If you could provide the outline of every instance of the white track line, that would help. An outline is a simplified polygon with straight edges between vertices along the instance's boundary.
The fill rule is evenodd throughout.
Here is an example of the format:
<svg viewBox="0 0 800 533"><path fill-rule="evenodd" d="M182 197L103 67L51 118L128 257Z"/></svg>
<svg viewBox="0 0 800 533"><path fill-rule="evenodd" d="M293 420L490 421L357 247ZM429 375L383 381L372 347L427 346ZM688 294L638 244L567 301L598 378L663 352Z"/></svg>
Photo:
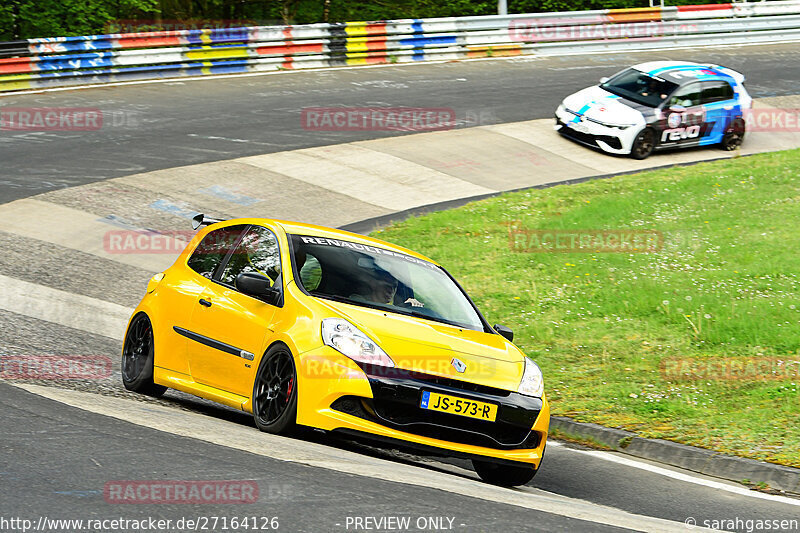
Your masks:
<svg viewBox="0 0 800 533"><path fill-rule="evenodd" d="M623 465L639 469L685 482L705 486L711 488L754 498L767 500L790 505L800 506L800 500L771 494L767 494L741 487L698 477L622 456L615 452L581 450L565 447L559 442L548 440L548 446L559 446L563 449Z"/></svg>
<svg viewBox="0 0 800 533"><path fill-rule="evenodd" d="M595 523L640 531L664 533L686 533L685 523L640 515L572 498L552 494L530 487L510 489L485 484L480 481L413 465L403 464L311 442L262 433L255 429L237 423L154 403L37 385L7 382L31 393L87 411L157 430L200 440L287 462L303 464L366 477L436 489L456 494ZM697 527L694 531L712 531Z"/></svg>

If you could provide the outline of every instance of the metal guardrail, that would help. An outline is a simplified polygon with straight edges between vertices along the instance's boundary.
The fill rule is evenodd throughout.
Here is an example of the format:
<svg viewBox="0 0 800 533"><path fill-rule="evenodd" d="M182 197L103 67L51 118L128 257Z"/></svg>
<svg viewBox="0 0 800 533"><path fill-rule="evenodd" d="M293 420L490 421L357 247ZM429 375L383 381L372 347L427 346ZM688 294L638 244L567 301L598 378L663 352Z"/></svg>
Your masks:
<svg viewBox="0 0 800 533"><path fill-rule="evenodd" d="M516 15L279 26L172 31L33 39L0 43L0 92L131 80L322 67L462 59L494 56L557 55L600 51L660 49L701 44L723 45L800 39L800 0L754 2Z"/></svg>

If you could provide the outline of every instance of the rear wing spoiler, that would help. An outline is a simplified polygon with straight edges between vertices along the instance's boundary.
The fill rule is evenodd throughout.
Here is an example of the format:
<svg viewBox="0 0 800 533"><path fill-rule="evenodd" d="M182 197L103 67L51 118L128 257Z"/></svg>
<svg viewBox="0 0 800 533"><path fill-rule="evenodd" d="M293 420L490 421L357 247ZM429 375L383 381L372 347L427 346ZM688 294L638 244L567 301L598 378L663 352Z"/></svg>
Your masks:
<svg viewBox="0 0 800 533"><path fill-rule="evenodd" d="M206 216L202 213L198 213L192 217L192 229L196 230L203 226L211 225L212 224L225 221L225 219L217 219Z"/></svg>
<svg viewBox="0 0 800 533"><path fill-rule="evenodd" d="M709 65L711 68L716 69L727 75L731 77L739 84L743 84L745 80L745 76L741 73L732 69L719 65L713 65Z"/></svg>

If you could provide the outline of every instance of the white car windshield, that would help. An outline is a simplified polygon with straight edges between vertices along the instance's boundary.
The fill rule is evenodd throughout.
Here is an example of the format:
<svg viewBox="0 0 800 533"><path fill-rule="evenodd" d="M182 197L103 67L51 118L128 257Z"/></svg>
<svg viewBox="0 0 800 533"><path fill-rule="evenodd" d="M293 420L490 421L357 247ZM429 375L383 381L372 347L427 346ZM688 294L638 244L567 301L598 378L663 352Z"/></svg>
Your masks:
<svg viewBox="0 0 800 533"><path fill-rule="evenodd" d="M441 267L409 255L396 252L383 248L330 238L295 235L290 235L293 248L293 260L298 284L310 295L362 306L423 318L477 331L485 331L485 326L478 312L461 289Z"/></svg>
<svg viewBox="0 0 800 533"><path fill-rule="evenodd" d="M679 85L645 73L635 69L631 68L616 75L611 79L600 85L601 88L611 93L650 107L659 107Z"/></svg>

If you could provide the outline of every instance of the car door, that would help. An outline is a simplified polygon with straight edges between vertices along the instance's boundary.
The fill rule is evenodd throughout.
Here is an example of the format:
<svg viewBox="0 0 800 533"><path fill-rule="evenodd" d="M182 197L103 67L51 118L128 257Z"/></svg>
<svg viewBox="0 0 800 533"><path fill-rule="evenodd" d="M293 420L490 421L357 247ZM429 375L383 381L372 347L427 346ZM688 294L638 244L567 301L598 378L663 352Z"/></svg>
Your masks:
<svg viewBox="0 0 800 533"><path fill-rule="evenodd" d="M201 296L202 302L192 316L191 330L202 337L189 344L189 363L192 377L195 382L245 397L250 397L255 372L254 359L259 355L272 331L271 327L277 306L240 292L235 287L235 279L240 273L253 272L264 274L271 279L273 287L280 288L282 284L279 244L274 233L263 226L250 226L226 258L222 267L215 275Z"/></svg>
<svg viewBox="0 0 800 533"><path fill-rule="evenodd" d="M245 224L223 228L209 232L196 247L189 257L184 268L177 266L167 270L164 277L158 286L159 302L167 312L167 327L163 333L165 344L160 347L155 363L159 367L184 374L189 375L187 347L188 340L184 332L189 330L193 313L197 310L199 299L222 262L245 228Z"/></svg>
<svg viewBox="0 0 800 533"><path fill-rule="evenodd" d="M703 87L700 82L693 82L677 89L669 98L664 111L666 118L663 125L659 141L662 146L679 146L696 145L705 132L705 111L702 104L702 93Z"/></svg>
<svg viewBox="0 0 800 533"><path fill-rule="evenodd" d="M727 127L732 117L738 111L732 87L726 80L715 80L703 81L702 101L705 112L706 131L700 142L701 145L720 143Z"/></svg>

